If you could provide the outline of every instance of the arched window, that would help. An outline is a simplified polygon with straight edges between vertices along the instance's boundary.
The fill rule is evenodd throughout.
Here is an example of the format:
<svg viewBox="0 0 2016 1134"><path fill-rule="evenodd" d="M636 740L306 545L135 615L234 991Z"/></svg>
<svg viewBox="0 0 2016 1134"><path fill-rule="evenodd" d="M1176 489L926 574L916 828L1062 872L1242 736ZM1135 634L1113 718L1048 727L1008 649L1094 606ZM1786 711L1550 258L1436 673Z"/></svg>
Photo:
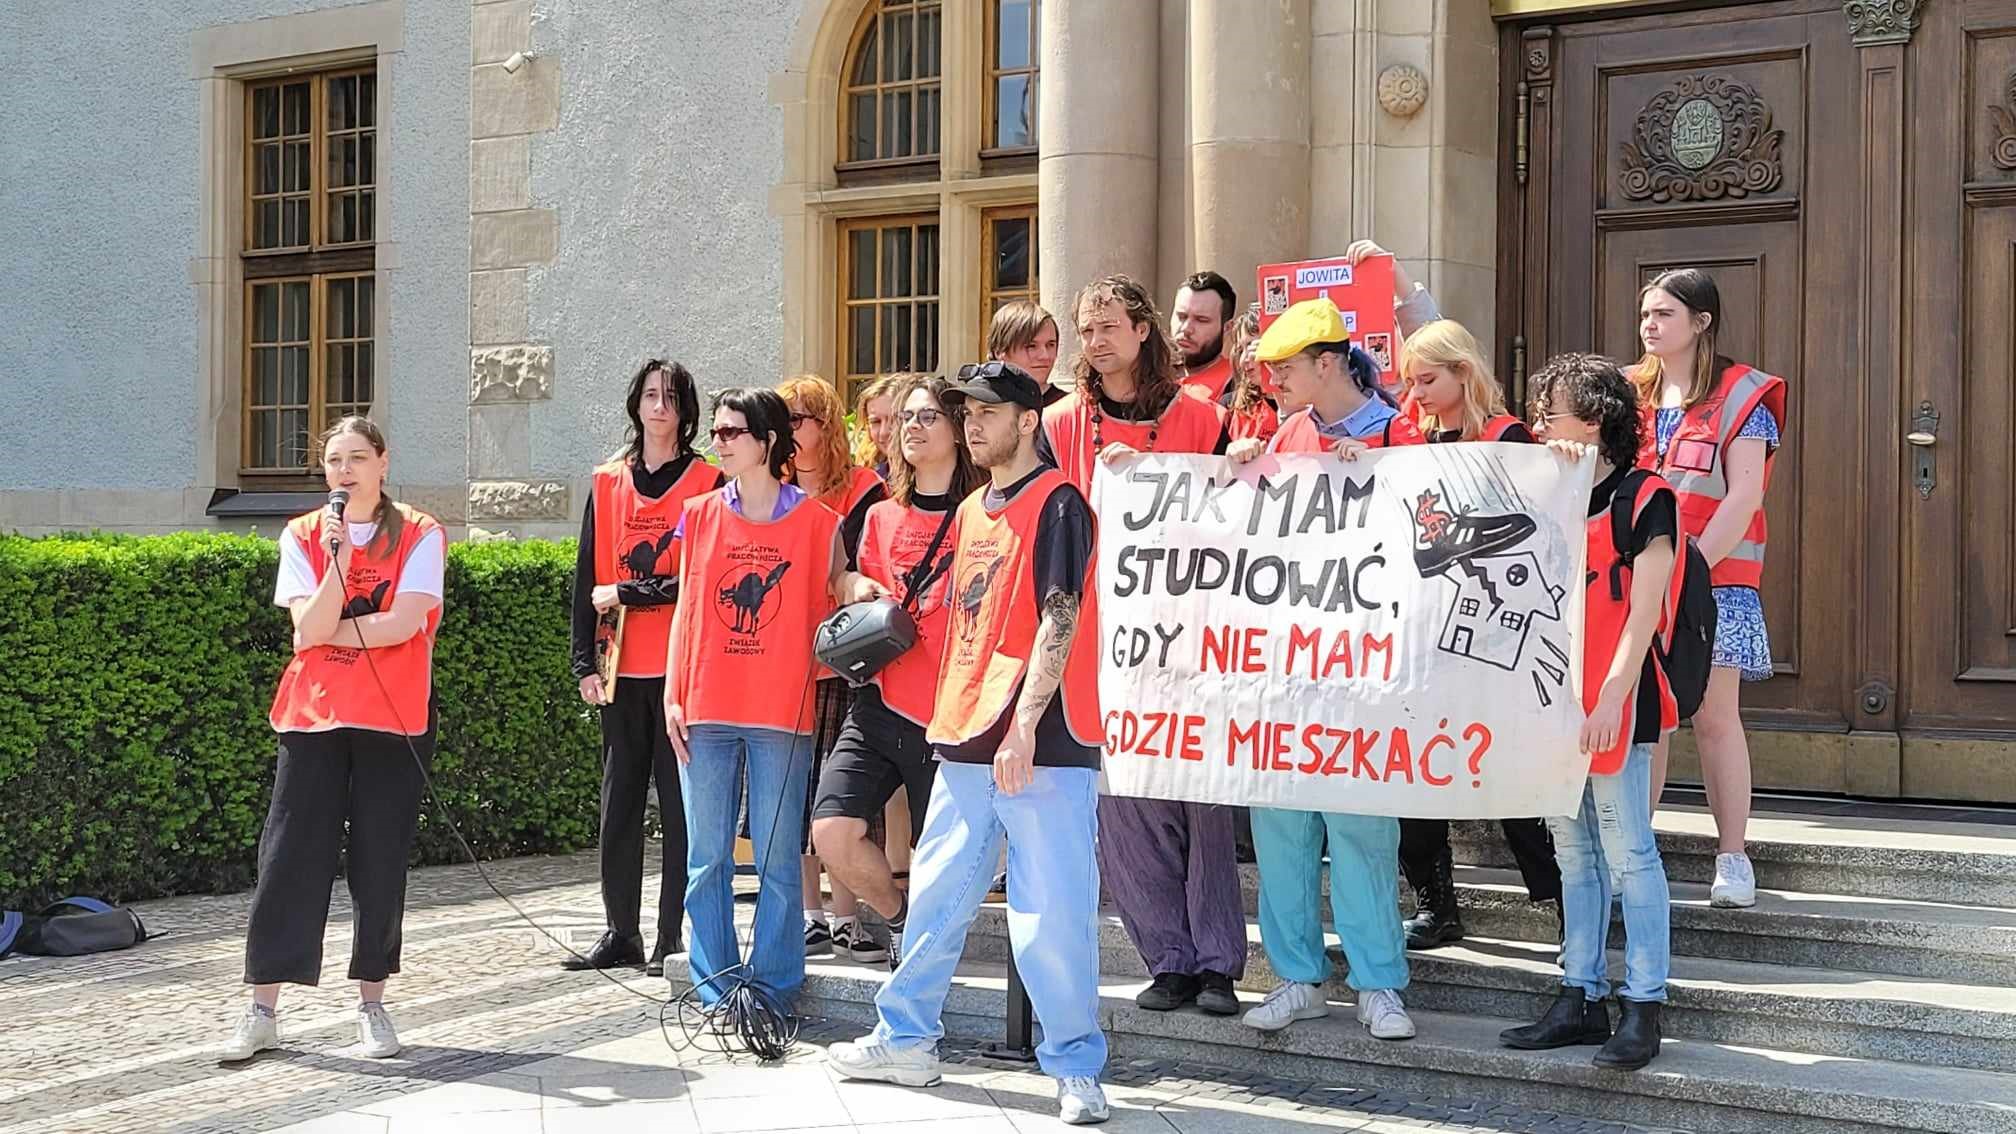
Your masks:
<svg viewBox="0 0 2016 1134"><path fill-rule="evenodd" d="M843 102L844 128L841 162L845 165L918 162L936 158L940 151L942 94L941 57L943 15L940 0L879 0L870 8L848 59Z"/></svg>
<svg viewBox="0 0 2016 1134"><path fill-rule="evenodd" d="M846 386L896 370L946 371L981 357L991 312L1011 298L1038 298L1036 188L1041 0L860 0L860 6L835 4L834 19L850 20L843 54L823 71L839 80L816 90L806 103L831 119L807 118L808 129L838 130L830 168L802 171L806 211L823 219L786 252L810 276L802 311L787 310L786 361L834 376Z"/></svg>

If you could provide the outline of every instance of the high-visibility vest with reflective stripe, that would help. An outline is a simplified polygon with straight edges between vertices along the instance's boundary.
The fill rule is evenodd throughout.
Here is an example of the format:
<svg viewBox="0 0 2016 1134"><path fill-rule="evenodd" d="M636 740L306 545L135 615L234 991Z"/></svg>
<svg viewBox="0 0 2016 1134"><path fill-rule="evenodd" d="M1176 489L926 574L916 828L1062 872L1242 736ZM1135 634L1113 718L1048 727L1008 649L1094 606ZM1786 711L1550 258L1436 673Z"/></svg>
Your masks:
<svg viewBox="0 0 2016 1134"><path fill-rule="evenodd" d="M998 513L985 508L985 491L976 491L961 504L954 526L960 538L951 571L951 610L928 737L933 744L956 745L982 736L1013 708L1035 651L1040 615L1034 566L1038 524L1045 505L1054 492L1077 491L1060 472L1046 468ZM1088 559L1082 599L1059 691L1069 732L1083 745L1103 745L1097 690L1097 628L1096 555Z"/></svg>
<svg viewBox="0 0 2016 1134"><path fill-rule="evenodd" d="M671 535L686 500L721 485L719 470L695 457L674 484L659 498L649 498L636 490L629 458L617 458L595 469L593 481L595 583L613 585L654 576L678 577L682 546ZM662 678L666 667L666 647L675 605L630 607L625 613L618 665L619 677Z"/></svg>
<svg viewBox="0 0 2016 1134"><path fill-rule="evenodd" d="M424 735L430 723L432 649L442 613L438 602L426 617L422 629L403 642L371 649L368 664L360 648L326 644L295 654L282 674L268 721L276 732L314 732L351 728L402 735ZM346 612L354 616L391 611L407 561L422 539L441 527L430 515L395 502L404 519L397 546L381 551L379 539L353 549L346 581ZM293 518L287 526L289 536L302 541L318 586L332 565L323 535L326 509ZM340 630L337 640L357 641L354 627Z"/></svg>
<svg viewBox="0 0 2016 1134"><path fill-rule="evenodd" d="M1686 534L1698 539L1729 492L1725 463L1730 447L1753 412L1761 406L1785 429L1786 388L1783 380L1741 363L1725 369L1714 391L1699 403L1687 408L1662 457L1657 450L1656 409L1648 405L1638 464L1656 471L1673 487L1678 496L1681 525ZM1765 511L1760 503L1738 543L1711 570L1712 585L1760 587L1768 533ZM1764 486L1767 490L1776 451L1768 449L1764 467Z"/></svg>

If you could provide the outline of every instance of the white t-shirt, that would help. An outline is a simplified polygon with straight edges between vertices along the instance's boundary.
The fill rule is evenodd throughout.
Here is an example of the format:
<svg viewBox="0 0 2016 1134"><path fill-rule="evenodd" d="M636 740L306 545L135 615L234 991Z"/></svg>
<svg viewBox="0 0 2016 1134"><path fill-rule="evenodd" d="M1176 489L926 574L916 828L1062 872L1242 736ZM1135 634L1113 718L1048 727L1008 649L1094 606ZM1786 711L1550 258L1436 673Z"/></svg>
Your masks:
<svg viewBox="0 0 2016 1134"><path fill-rule="evenodd" d="M414 548L400 576L395 595L416 594L442 599L445 563L445 540L442 532L436 529L423 537ZM309 597L315 592L316 580L304 542L290 530L279 541L281 556L273 600L277 606L287 607L296 599ZM376 522L354 523L347 524L351 544L361 546L368 543L378 530Z"/></svg>

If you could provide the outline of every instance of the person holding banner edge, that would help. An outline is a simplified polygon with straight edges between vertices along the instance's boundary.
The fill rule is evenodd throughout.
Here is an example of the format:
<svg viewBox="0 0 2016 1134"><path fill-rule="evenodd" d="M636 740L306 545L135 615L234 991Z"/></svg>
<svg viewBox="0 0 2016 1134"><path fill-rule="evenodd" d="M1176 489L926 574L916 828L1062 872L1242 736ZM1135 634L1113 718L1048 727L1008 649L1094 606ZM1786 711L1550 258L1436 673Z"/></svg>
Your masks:
<svg viewBox="0 0 2016 1134"><path fill-rule="evenodd" d="M1107 796L1099 801L1101 836L1098 848L1107 891L1129 937L1148 966L1152 983L1137 996L1136 1005L1151 1011L1172 1011L1192 1001L1210 1015L1234 1015L1239 1009L1234 985L1245 973L1247 939L1239 895L1236 810L1225 805ZM1143 286L1126 276L1113 276L1094 282L1081 293L1076 308L1083 349L1073 364L1079 375L1078 393L1046 411L1043 421L1063 471L1087 494L1095 465L1135 452L1222 453L1229 441L1221 408L1179 385L1174 348ZM1191 276L1185 291L1200 303L1216 304L1221 297L1202 286L1215 272Z"/></svg>
<svg viewBox="0 0 2016 1134"><path fill-rule="evenodd" d="M1584 723L1580 747L1592 761L1577 815L1547 819L1562 877L1564 921L1563 983L1555 1002L1538 1022L1500 1033L1505 1046L1529 1050L1601 1044L1594 1064L1619 1071L1641 1069L1660 1052L1660 1016L1670 964L1670 891L1652 825L1652 749L1678 727L1678 706L1652 649L1655 639L1670 632L1684 571L1678 568L1679 514L1674 489L1656 474L1635 469L1643 429L1634 388L1614 363L1596 356L1572 353L1552 359L1530 379L1533 418L1550 447L1575 460L1596 449L1596 481L1589 505L1583 675ZM1606 941L1610 920L1613 871L1621 878L1625 982L1617 991L1621 1015L1613 1036L1605 1003L1609 993ZM1629 536L1620 540L1618 499L1628 500Z"/></svg>
<svg viewBox="0 0 2016 1134"><path fill-rule="evenodd" d="M1330 1009L1321 991L1331 972L1320 921L1321 862L1327 843L1333 922L1348 963L1347 981L1358 994L1357 1017L1375 1039L1410 1040L1417 1032L1400 996L1410 977L1398 904L1400 822L1393 817L1257 807L1251 809L1255 853L1260 877L1260 928L1269 962L1283 982L1242 1019L1256 1030L1277 1031L1297 1021L1328 1016ZM1286 398L1308 403L1286 421L1264 451L1278 453L1334 453L1349 460L1376 446L1423 443L1422 436L1377 385L1375 363L1350 344L1340 310L1326 297L1291 305L1260 337L1255 358L1272 368ZM1234 447L1231 458L1244 464L1261 454L1262 447L1250 441Z"/></svg>
<svg viewBox="0 0 2016 1134"><path fill-rule="evenodd" d="M1420 411L1419 424L1430 443L1493 441L1532 444L1535 436L1523 422L1509 414L1478 343L1466 328L1452 320L1438 319L1408 333L1398 362L1404 384ZM1417 913L1404 923L1409 949L1431 949L1462 939L1465 934L1455 888L1449 822L1444 819L1401 819L1400 859L1404 874L1417 895ZM1561 895L1560 876L1545 823L1539 818L1507 818L1499 823L1532 902L1558 902Z"/></svg>
<svg viewBox="0 0 2016 1134"><path fill-rule="evenodd" d="M901 789L908 798L908 813L920 828L925 817L936 769L927 737L949 615L949 567L956 541L950 531L958 504L985 480L967 449L958 418L947 405L948 379L905 373L888 390L895 410L894 442L889 452L891 497L869 509L859 539L847 543L848 569L857 573L841 600L850 603L888 596L910 607L918 630L916 643L860 687L819 779L812 818L813 840L828 872L883 918L890 931L888 954L891 969L899 963L908 905L884 851L870 838L870 822Z"/></svg>
<svg viewBox="0 0 2016 1134"><path fill-rule="evenodd" d="M942 1080L936 1055L945 997L1004 838L1009 852L1008 927L1014 958L1043 1031L1037 1062L1058 1081L1059 1116L1067 1125L1103 1122L1111 1114L1098 1081L1108 1049L1098 1021L1099 777L1102 737L1097 691L1094 517L1079 491L1036 455L1043 392L1031 376L1010 364L991 362L964 367L949 394L964 407L967 442L991 483L959 505L949 599L952 611L928 735L940 765L916 854L903 958L876 1000L878 1023L870 1035L828 1048L833 1068L844 1077L930 1087Z"/></svg>
<svg viewBox="0 0 2016 1134"><path fill-rule="evenodd" d="M681 951L685 917L687 840L677 767L662 714L666 645L678 592L678 547L669 534L687 498L719 487L721 474L694 453L699 411L695 381L683 365L651 358L631 378L624 406L631 427L624 451L596 469L582 523L574 584L571 663L584 702L599 707L603 746L599 842L605 933L586 953L562 959L562 968L574 970L644 964L647 975L661 976L664 957ZM647 788L656 777L663 839L657 930L649 955L645 954L639 927ZM599 614L619 604L626 609L614 691L603 689L593 652Z"/></svg>

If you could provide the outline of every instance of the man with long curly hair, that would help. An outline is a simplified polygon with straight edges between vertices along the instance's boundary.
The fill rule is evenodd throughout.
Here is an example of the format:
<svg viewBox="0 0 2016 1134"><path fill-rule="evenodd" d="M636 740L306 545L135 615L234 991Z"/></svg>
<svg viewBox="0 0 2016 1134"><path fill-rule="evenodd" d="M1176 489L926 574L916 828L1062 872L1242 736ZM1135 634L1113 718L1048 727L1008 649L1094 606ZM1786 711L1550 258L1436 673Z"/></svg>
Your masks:
<svg viewBox="0 0 2016 1134"><path fill-rule="evenodd" d="M1101 797L1099 855L1108 893L1154 980L1136 999L1141 1008L1169 1012L1194 999L1205 1012L1229 1016L1239 1009L1232 985L1243 974L1247 943L1236 874L1234 810L1225 806L1120 797ZM1137 452L1222 453L1229 442L1222 408L1181 387L1175 349L1145 288L1132 278L1116 274L1094 282L1081 293L1074 308L1082 349L1073 361L1077 391L1045 411L1043 423L1062 472L1089 495L1095 464Z"/></svg>

